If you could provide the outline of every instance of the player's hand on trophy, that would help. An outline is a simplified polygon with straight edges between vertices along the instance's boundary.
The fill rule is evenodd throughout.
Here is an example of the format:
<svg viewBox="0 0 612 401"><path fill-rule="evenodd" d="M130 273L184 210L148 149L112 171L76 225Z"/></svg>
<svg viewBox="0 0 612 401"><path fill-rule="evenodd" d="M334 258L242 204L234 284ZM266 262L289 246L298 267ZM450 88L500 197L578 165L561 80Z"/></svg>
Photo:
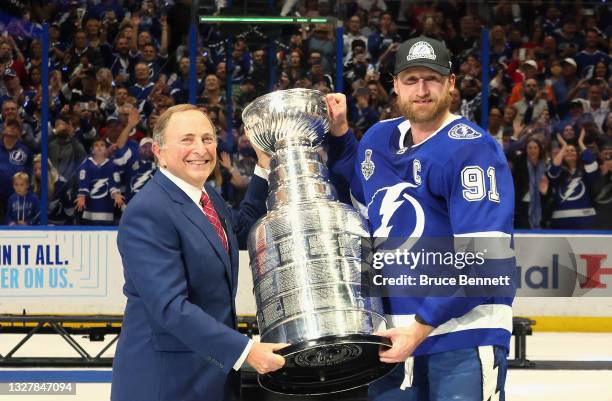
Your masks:
<svg viewBox="0 0 612 401"><path fill-rule="evenodd" d="M330 132L333 136L338 137L343 136L349 129L347 114L347 110L346 95L339 93L333 93L325 96L326 101L328 106L328 110L331 122L330 128Z"/></svg>
<svg viewBox="0 0 612 401"><path fill-rule="evenodd" d="M434 328L433 327L415 322L408 327L396 328L375 332L374 335L390 338L392 344L392 348L382 348L379 352L380 361L386 363L396 363L403 362L412 355L414 351L425 339Z"/></svg>
<svg viewBox="0 0 612 401"><path fill-rule="evenodd" d="M285 363L285 359L281 356L274 353L274 351L281 349L289 345L290 344L276 343L264 343L254 342L245 361L260 374L268 373L282 368Z"/></svg>

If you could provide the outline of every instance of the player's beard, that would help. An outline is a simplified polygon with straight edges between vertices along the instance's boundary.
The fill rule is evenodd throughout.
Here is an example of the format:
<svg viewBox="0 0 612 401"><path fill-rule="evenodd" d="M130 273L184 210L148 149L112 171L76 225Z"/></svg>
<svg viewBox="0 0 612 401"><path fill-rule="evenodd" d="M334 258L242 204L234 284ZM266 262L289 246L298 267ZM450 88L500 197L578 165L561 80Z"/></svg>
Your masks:
<svg viewBox="0 0 612 401"><path fill-rule="evenodd" d="M412 123L423 123L437 120L439 118L449 109L452 99L450 92L447 87L449 81L447 81L443 89L440 97L429 96L433 104L433 107L424 108L422 107L415 107L413 101L409 100L398 99L398 106L401 113Z"/></svg>

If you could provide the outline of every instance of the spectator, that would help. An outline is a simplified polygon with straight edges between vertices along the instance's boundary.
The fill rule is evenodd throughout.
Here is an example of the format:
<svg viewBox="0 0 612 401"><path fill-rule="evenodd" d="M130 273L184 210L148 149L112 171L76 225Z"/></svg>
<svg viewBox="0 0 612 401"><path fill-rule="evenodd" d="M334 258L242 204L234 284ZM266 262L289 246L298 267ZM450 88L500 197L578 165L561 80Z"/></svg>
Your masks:
<svg viewBox="0 0 612 401"><path fill-rule="evenodd" d="M524 62L521 66L520 70L509 71L509 72L513 79L514 84L510 95L507 100L507 104L511 105L522 99L523 91L523 83L528 79L537 79L538 71L538 66L536 61L529 59ZM549 87L548 89L552 92L552 88ZM512 70L511 66L509 69Z"/></svg>
<svg viewBox="0 0 612 401"><path fill-rule="evenodd" d="M75 183L77 169L86 157L86 153L82 144L74 137L75 129L72 120L72 116L68 113L63 113L55 120L55 127L49 141L49 159L57 169L59 174L65 178L69 183Z"/></svg>
<svg viewBox="0 0 612 401"><path fill-rule="evenodd" d="M361 40L364 44L367 43L367 38L361 32L361 20L358 15L354 15L349 18L346 24L346 32L343 36L343 41L344 45L343 47L345 59L344 60L345 63L352 58L351 50L353 41L357 40Z"/></svg>
<svg viewBox="0 0 612 401"><path fill-rule="evenodd" d="M543 145L538 140L532 139L527 140L523 152L512 161L515 192L515 211L514 222L515 228L532 229L538 229L543 227L543 213L546 203L545 197L548 193L549 185L548 179L546 176L546 166L545 161L546 157Z"/></svg>
<svg viewBox="0 0 612 401"><path fill-rule="evenodd" d="M204 92L202 93L203 103L213 106L217 106L224 107L226 100L224 94L223 94L220 80L216 74L211 74L206 77L205 83Z"/></svg>
<svg viewBox="0 0 612 401"><path fill-rule="evenodd" d="M87 40L88 46L99 53L101 58L101 64L94 63L97 67L108 64L112 59L112 48L106 41L106 30L103 31L101 23L97 18L90 17L85 24L85 31L87 35Z"/></svg>
<svg viewBox="0 0 612 401"><path fill-rule="evenodd" d="M501 25L496 25L491 28L490 35L490 60L495 61L499 63L508 63L512 58L512 51L506 40L505 31Z"/></svg>
<svg viewBox="0 0 612 401"><path fill-rule="evenodd" d="M26 76L25 64L25 59L18 46L16 45L12 35L9 34L4 37L0 37L0 73L6 69L11 69L21 80L25 80Z"/></svg>
<svg viewBox="0 0 612 401"><path fill-rule="evenodd" d="M115 47L115 52L112 61L109 66L116 82L119 84L128 84L133 73L134 67L138 61L137 55L130 52L130 50L128 38L121 36L116 40Z"/></svg>
<svg viewBox="0 0 612 401"><path fill-rule="evenodd" d="M545 19L542 25L546 35L553 35L557 30L561 28L561 13L559 9L556 5L550 5L546 10L546 14Z"/></svg>
<svg viewBox="0 0 612 401"><path fill-rule="evenodd" d="M128 91L129 95L135 97L139 105L143 103L149 96L152 90L153 90L154 84L151 80L151 70L147 63L143 62L138 62L135 66L134 73L136 82L131 86L129 87Z"/></svg>
<svg viewBox="0 0 612 401"><path fill-rule="evenodd" d="M143 134L137 128L141 118L138 109L130 105L125 105L120 111L118 120L111 124L107 137L107 143L112 145L112 149L110 153L110 157L118 174L120 185L119 189L127 198L131 198L130 189L130 179L132 170L139 170L139 153L140 155L139 142L143 139Z"/></svg>
<svg viewBox="0 0 612 401"><path fill-rule="evenodd" d="M108 150L106 141L98 137L93 143L92 150L92 156L85 160L79 169L79 182L75 210L82 213L81 220L81 224L86 225L114 225L114 207L120 208L123 204L123 197L119 191L120 179L116 167L108 158Z"/></svg>
<svg viewBox="0 0 612 401"><path fill-rule="evenodd" d="M167 62L168 55L163 53L158 54L157 50L154 44L150 43L146 43L143 47L141 53L140 62L135 66L134 73L134 80L138 82L139 78L136 69L139 63L144 63L147 68L149 75L149 79L153 82L157 82L163 72L161 67Z"/></svg>
<svg viewBox="0 0 612 401"><path fill-rule="evenodd" d="M456 36L449 41L449 47L455 60L461 57L461 54L466 51L475 48L477 42L478 34L474 19L470 14L465 16L461 17L459 35Z"/></svg>
<svg viewBox="0 0 612 401"><path fill-rule="evenodd" d="M101 52L98 50L88 46L87 35L86 30L80 29L75 32L73 40L73 47L67 52L67 56L69 59L68 65L71 71L75 70L79 64L85 64L82 59L86 59L87 63L97 66L101 66L103 61Z"/></svg>
<svg viewBox="0 0 612 401"><path fill-rule="evenodd" d="M145 137L140 140L138 158L126 171L128 185L126 197L127 201L131 200L142 188L155 173L157 169L157 166L151 148L153 141L151 137Z"/></svg>
<svg viewBox="0 0 612 401"><path fill-rule="evenodd" d="M578 80L576 75L577 65L573 58L564 58L561 64L562 70L561 77L554 82L552 88L559 107L565 107L567 111L568 103L573 99L572 95L576 93L576 89L578 85Z"/></svg>
<svg viewBox="0 0 612 401"><path fill-rule="evenodd" d="M502 146L503 140L503 132L504 130L502 125L503 119L503 115L501 110L497 107L493 107L489 109L488 122L488 133L495 138L498 143Z"/></svg>
<svg viewBox="0 0 612 401"><path fill-rule="evenodd" d="M388 108L389 104L389 97L386 91L379 81L378 79L377 79L367 81L367 88L369 89L370 97L370 103L373 109L380 115L384 110Z"/></svg>
<svg viewBox="0 0 612 401"><path fill-rule="evenodd" d="M599 192L595 198L594 201L597 218L596 224L594 228L606 230L612 230L612 141L609 140L602 148L600 153L601 175L601 183Z"/></svg>
<svg viewBox="0 0 612 401"><path fill-rule="evenodd" d="M554 202L551 227L557 229L586 229L594 226L596 213L592 203L593 190L600 176L600 173L596 159L584 144L585 131L583 130L578 140L580 152L580 158L575 146L570 144L559 135L557 137L561 147L548 169L547 174L553 190Z"/></svg>
<svg viewBox="0 0 612 401"><path fill-rule="evenodd" d="M354 133L357 138L361 138L366 131L379 120L379 114L370 104L370 93L368 87L359 88L355 91L354 96L349 106L349 120L354 129Z"/></svg>
<svg viewBox="0 0 612 401"><path fill-rule="evenodd" d="M31 125L22 121L22 119L19 113L19 105L13 100L11 99L6 101L2 104L1 111L0 132L3 132L4 122L11 120L15 120L21 125L21 141L33 152L37 151L40 146L40 136L35 135Z"/></svg>
<svg viewBox="0 0 612 401"><path fill-rule="evenodd" d="M97 84L96 97L98 109L106 115L112 114L114 112L113 89L113 76L111 70L107 68L101 68L97 71L96 76Z"/></svg>
<svg viewBox="0 0 612 401"><path fill-rule="evenodd" d="M38 197L33 193L29 191L29 177L27 173L23 172L18 172L13 175L12 181L14 192L9 198L7 204L7 215L5 221L6 225L34 225L38 224L40 212L40 205Z"/></svg>
<svg viewBox="0 0 612 401"><path fill-rule="evenodd" d="M317 50L321 55L321 61L324 74L332 74L332 66L335 55L335 44L333 40L333 34L331 26L327 24L318 24L315 28L313 33L307 43L308 52L311 53Z"/></svg>
<svg viewBox="0 0 612 401"><path fill-rule="evenodd" d="M595 80L590 82L588 95L587 99L575 99L581 102L584 113L589 113L592 117L600 131L603 131L603 125L606 118L610 111L609 100L602 100L603 94L602 86L599 81Z"/></svg>
<svg viewBox="0 0 612 401"><path fill-rule="evenodd" d="M74 197L71 185L57 171L49 159L47 162L47 176L48 224L53 225L72 225L74 222ZM42 173L42 158L41 154L37 154L33 160L33 191L40 200L42 197L41 192L42 185L41 181Z"/></svg>
<svg viewBox="0 0 612 401"><path fill-rule="evenodd" d="M25 98L25 93L21 84L20 79L17 75L16 71L11 68L6 68L4 71L3 81L5 90L4 94L0 98L0 104L7 100L11 100L15 101L19 105L23 105Z"/></svg>
<svg viewBox="0 0 612 401"><path fill-rule="evenodd" d="M293 50L289 56L288 65L284 68L283 72L289 77L290 85L294 85L297 80L305 76L306 72L303 65L301 53L297 50ZM317 52L318 57L320 58L321 54Z"/></svg>
<svg viewBox="0 0 612 401"><path fill-rule="evenodd" d="M583 77L588 78L587 74L593 74L593 70L597 63L602 62L606 65L609 65L610 61L610 57L605 53L601 51L597 48L600 38L600 34L594 29L589 29L586 34L586 47L578 53L575 59L578 65L578 73Z"/></svg>
<svg viewBox="0 0 612 401"><path fill-rule="evenodd" d="M238 138L237 145L237 152L232 156L228 153L224 151L221 152L220 163L223 168L229 173L229 181L232 187L232 195L229 203L233 207L237 208L244 197L249 183L254 172L255 165L257 164L257 160L255 152L247 136L243 134Z"/></svg>
<svg viewBox="0 0 612 401"><path fill-rule="evenodd" d="M528 125L538 120L543 111L548 109L547 101L541 98L541 93L536 80L532 78L525 80L523 92L523 99L515 103L514 106L517 110L517 114L516 118L520 120L524 125Z"/></svg>
<svg viewBox="0 0 612 401"><path fill-rule="evenodd" d="M462 115L461 112L461 108L462 102L461 93L459 89L455 87L451 91L451 103L449 108L449 112L456 115Z"/></svg>
<svg viewBox="0 0 612 401"><path fill-rule="evenodd" d="M322 64L321 60L322 56L319 52L312 52L308 60L310 67L309 71L306 73L306 77L314 84L321 82L325 82L326 85L332 89L333 89L333 78L328 74L324 73Z"/></svg>
<svg viewBox="0 0 612 401"><path fill-rule="evenodd" d="M479 80L467 74L461 81L460 86L462 102L461 105L461 115L474 122L478 122L478 117L480 113L482 97L481 96L481 86Z"/></svg>
<svg viewBox="0 0 612 401"><path fill-rule="evenodd" d="M582 43L582 40L577 32L577 29L575 20L575 16L567 16L560 29L555 30L554 34L557 40L557 53L563 58L575 57Z"/></svg>
<svg viewBox="0 0 612 401"><path fill-rule="evenodd" d="M255 91L258 96L262 95L267 91L268 85L269 73L267 67L266 53L265 49L261 48L253 51L252 61L248 76L252 79L255 84Z"/></svg>
<svg viewBox="0 0 612 401"><path fill-rule="evenodd" d="M12 179L15 174L19 172L24 172L31 176L32 162L32 153L26 145L21 142L21 124L15 119L4 122L0 144L0 217L4 216L5 207L9 196L13 193L12 184Z"/></svg>
<svg viewBox="0 0 612 401"><path fill-rule="evenodd" d="M393 21L391 13L383 12L380 17L380 20L377 31L368 36L368 51L372 58L372 61L375 65L383 55L393 44L397 44L398 47L402 40L402 38L396 33L396 27Z"/></svg>

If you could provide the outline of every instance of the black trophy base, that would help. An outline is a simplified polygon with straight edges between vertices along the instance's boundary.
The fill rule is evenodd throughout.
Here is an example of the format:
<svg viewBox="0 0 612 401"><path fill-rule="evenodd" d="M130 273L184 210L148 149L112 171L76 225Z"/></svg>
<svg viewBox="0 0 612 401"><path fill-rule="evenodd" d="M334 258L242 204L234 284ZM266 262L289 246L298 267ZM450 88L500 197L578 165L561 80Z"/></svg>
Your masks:
<svg viewBox="0 0 612 401"><path fill-rule="evenodd" d="M397 364L389 364L380 362L378 354L381 346L392 347L389 338L372 335L354 334L341 336L328 336L313 340L291 345L278 351L286 360L284 367L277 371L258 376L259 383L263 388L276 393L295 395L315 395L332 393L350 390L370 383L385 375L395 368Z"/></svg>

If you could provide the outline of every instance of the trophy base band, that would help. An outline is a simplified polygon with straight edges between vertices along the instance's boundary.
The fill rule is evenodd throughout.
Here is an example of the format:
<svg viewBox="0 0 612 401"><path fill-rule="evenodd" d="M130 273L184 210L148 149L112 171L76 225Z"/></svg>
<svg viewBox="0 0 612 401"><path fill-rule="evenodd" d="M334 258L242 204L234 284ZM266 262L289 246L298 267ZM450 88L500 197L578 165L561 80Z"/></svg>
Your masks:
<svg viewBox="0 0 612 401"><path fill-rule="evenodd" d="M380 362L378 353L381 346L391 347L391 341L387 338L373 335L359 334L326 336L315 340L305 341L291 345L278 351L286 360L284 367L277 371L262 375L258 375L258 382L264 388L272 392L291 395L316 395L340 392L350 390L370 383L382 377L395 368L398 364L389 364Z"/></svg>

